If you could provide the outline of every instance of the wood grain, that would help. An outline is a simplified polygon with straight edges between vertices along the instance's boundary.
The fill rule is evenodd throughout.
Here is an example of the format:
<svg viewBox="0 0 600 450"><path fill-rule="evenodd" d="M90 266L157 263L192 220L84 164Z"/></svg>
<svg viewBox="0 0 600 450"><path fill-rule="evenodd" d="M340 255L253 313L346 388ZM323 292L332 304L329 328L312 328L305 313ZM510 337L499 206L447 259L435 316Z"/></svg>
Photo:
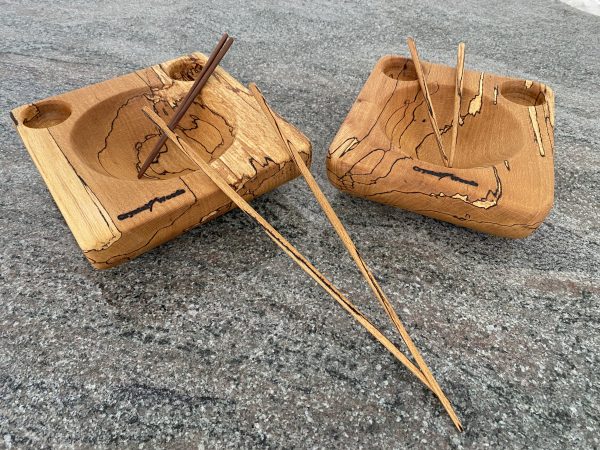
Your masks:
<svg viewBox="0 0 600 450"><path fill-rule="evenodd" d="M165 145L142 179L137 179L138 169L161 136L141 111L144 106L151 107L160 117L170 120L208 58L203 54L195 53L120 77L17 108L11 112L16 128L83 252L94 267L102 269L127 261L180 234L188 229L213 219L235 207L229 198L172 143ZM253 199L298 176L298 169L247 89L219 66L178 126L176 131L245 198ZM311 145L308 139L290 124L281 121L286 134L309 164L311 155Z"/></svg>
<svg viewBox="0 0 600 450"><path fill-rule="evenodd" d="M441 389L404 326L388 298L356 247L349 234L327 199L307 166L291 142L285 137L279 124L279 120L266 101L260 90L252 83L250 89L265 115L290 153L299 170L325 214L369 286L399 333L424 376L428 381L431 388L446 410L457 429L462 431L462 425L449 401Z"/></svg>
<svg viewBox="0 0 600 450"><path fill-rule="evenodd" d="M426 65L429 88L445 147L449 149L453 122L457 123L457 146L452 169L443 165L434 133L429 122L427 105L422 95L415 66L411 59L398 56L385 56L378 62L329 148L327 159L328 178L336 187L353 195L403 208L428 216L487 233L513 238L526 237L540 225L552 207L554 186L553 161L554 135L554 95L550 88L539 82L521 80L475 71L464 70L462 99L458 121L454 119L456 68L430 63Z"/></svg>

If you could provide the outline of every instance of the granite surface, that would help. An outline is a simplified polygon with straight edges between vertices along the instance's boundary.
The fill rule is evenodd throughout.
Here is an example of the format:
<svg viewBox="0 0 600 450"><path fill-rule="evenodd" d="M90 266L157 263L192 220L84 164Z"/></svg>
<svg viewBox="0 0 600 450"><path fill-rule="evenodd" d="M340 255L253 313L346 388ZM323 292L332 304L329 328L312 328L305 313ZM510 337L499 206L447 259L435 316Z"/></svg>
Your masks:
<svg viewBox="0 0 600 450"><path fill-rule="evenodd" d="M540 448L599 447L600 264L599 223L600 147L600 19L558 2L468 1L451 5L437 1L251 2L89 2L68 0L41 7L39 3L0 1L0 369L0 445L13 448L55 446L209 448L213 447ZM96 272L84 259L10 121L7 112L16 106L135 70L197 49L207 53L224 30L238 38L223 65L244 84L255 80L275 108L312 139L315 153L313 172L379 278L464 423L466 432L458 434L434 397L284 255L238 210L113 270ZM467 67L542 81L556 90L556 203L546 222L528 239L513 241L492 237L338 193L325 179L325 151L379 56L390 53L406 53L405 36L414 35L423 58L453 65L457 42L467 42ZM392 330L304 183L297 179L253 203L387 332Z"/></svg>

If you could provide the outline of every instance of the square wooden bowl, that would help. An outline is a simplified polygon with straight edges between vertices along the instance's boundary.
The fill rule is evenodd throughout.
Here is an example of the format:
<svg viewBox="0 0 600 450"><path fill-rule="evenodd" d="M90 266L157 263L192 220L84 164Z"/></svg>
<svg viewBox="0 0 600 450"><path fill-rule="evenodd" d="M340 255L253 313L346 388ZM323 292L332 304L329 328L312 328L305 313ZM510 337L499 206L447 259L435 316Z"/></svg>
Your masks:
<svg viewBox="0 0 600 450"><path fill-rule="evenodd" d="M438 150L412 60L399 56L386 56L378 61L332 143L327 158L328 177L337 188L356 196L399 207L454 224L497 235L515 238L528 236L540 225L552 207L554 190L554 95L550 88L538 82L511 78L475 71L465 71L455 161L452 169L445 166ZM423 62L424 69L445 148L450 148L456 68Z"/></svg>
<svg viewBox="0 0 600 450"><path fill-rule="evenodd" d="M93 266L100 269L110 267L133 258L193 227L215 218L231 209L234 205L196 166L171 143L167 143L141 180L137 180L138 169L159 138L159 130L141 111L147 105L168 122L178 104L187 93L208 57L200 53L194 53L120 77L16 108L11 113L16 128L80 247ZM214 167L245 199L253 199L298 176L295 165L249 91L219 66L175 130ZM309 164L311 157L311 144L305 136L287 122L280 121L285 133Z"/></svg>

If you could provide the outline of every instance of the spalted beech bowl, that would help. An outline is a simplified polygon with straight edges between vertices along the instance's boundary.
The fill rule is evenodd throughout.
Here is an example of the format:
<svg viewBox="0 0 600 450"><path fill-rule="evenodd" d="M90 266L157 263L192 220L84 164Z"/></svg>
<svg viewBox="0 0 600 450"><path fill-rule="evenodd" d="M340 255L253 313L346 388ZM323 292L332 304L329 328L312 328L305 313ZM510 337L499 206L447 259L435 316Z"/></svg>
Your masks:
<svg viewBox="0 0 600 450"><path fill-rule="evenodd" d="M451 127L458 125L458 135L453 168L446 167L438 149L412 60L396 56L386 56L378 62L330 146L327 160L328 178L338 188L353 195L403 208L428 216L485 232L508 237L525 237L540 225L550 210L553 202L554 97L551 89L540 83L503 77L482 72L465 71L459 124L453 124L453 110L455 69L447 66L425 63L424 69L445 148L451 148Z"/></svg>
<svg viewBox="0 0 600 450"><path fill-rule="evenodd" d="M107 268L131 259L190 228L219 216L232 208L233 204L195 164L168 141L141 180L136 179L139 168L160 137L159 129L141 111L147 105L168 122L208 59L198 52L120 77L17 108L10 113L20 135L81 248L94 267ZM248 90L221 68L217 69L176 128L177 133L247 199L252 199L296 177L298 173L287 151ZM286 136L309 163L312 145L303 134L282 120L281 125Z"/></svg>

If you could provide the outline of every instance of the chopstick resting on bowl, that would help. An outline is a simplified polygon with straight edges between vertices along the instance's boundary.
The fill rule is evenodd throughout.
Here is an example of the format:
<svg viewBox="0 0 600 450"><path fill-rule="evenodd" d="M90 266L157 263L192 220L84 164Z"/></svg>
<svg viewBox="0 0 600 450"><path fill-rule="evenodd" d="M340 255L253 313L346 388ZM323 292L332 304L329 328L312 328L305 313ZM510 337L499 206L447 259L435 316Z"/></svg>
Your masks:
<svg viewBox="0 0 600 450"><path fill-rule="evenodd" d="M198 77L190 90L181 103L175 114L168 124L169 129L173 131L201 91L216 68L233 43L234 39L229 37L227 33L224 33L204 65ZM163 134L156 145L143 163L138 173L138 180L142 177L148 168L154 161L167 140L167 136Z"/></svg>
<svg viewBox="0 0 600 450"><path fill-rule="evenodd" d="M453 122L451 139L451 146L448 164L448 167L453 167L454 160L457 140L458 128L460 125L460 109L462 97L465 53L465 44L461 42L458 47L457 58L455 83L454 106Z"/></svg>
<svg viewBox="0 0 600 450"><path fill-rule="evenodd" d="M425 100L428 117L435 136L436 142L444 165L448 167L448 157L445 152L441 135L427 84L427 80L423 70L415 42L412 37L408 37L407 42L415 68L422 93Z"/></svg>

